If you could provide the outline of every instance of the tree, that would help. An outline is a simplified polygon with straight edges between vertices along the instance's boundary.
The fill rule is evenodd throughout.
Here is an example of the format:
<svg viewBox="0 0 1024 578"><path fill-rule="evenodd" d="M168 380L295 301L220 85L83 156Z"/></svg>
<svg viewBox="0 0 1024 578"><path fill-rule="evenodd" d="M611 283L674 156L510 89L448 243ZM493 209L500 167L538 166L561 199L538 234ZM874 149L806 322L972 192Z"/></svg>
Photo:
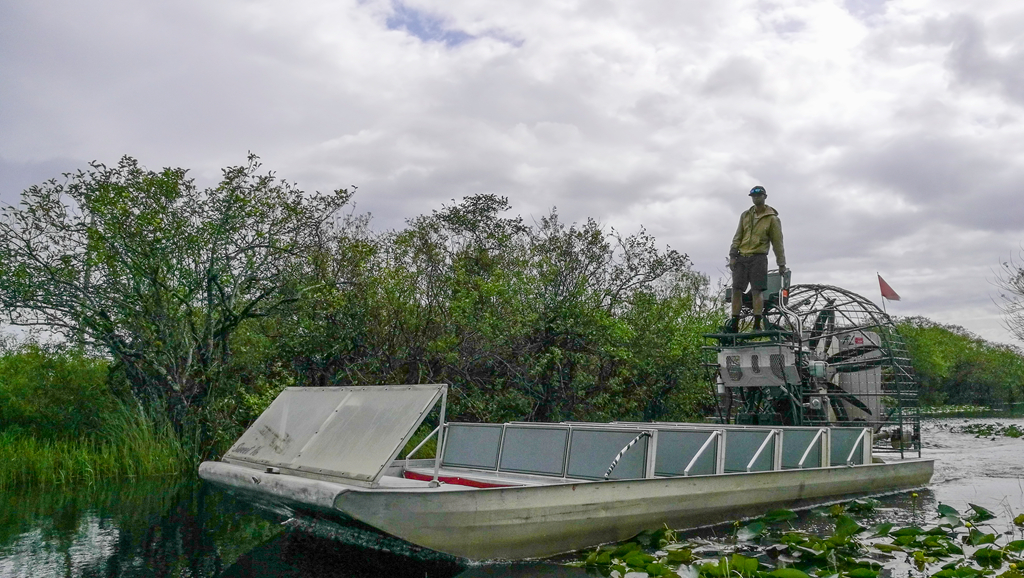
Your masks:
<svg viewBox="0 0 1024 578"><path fill-rule="evenodd" d="M1004 326L1019 340L1024 342L1024 266L1015 260L1011 259L1002 263L999 271L996 276L995 283L999 291L1001 306L1005 316Z"/></svg>
<svg viewBox="0 0 1024 578"><path fill-rule="evenodd" d="M1024 352L1014 347L988 342L959 326L939 324L924 317L902 318L898 324L900 333L904 338L921 387L920 396L922 403L933 405L945 404L961 404L987 406L1002 403L1015 403L1024 396Z"/></svg>
<svg viewBox="0 0 1024 578"><path fill-rule="evenodd" d="M693 417L708 397L700 365L701 334L720 322L719 308L710 296L707 278L692 272L686 255L658 247L644 231L627 236L603 229L595 220L564 225L554 210L530 227L518 216L509 216L508 200L494 195L475 195L409 220L405 228L375 235L355 228L343 235L323 267L324 277L298 306L297 314L275 319L280 366L291 365L298 372L297 382L330 385L445 382L451 385L449 412L452 419L476 421L588 419L593 420ZM348 282L333 286L326 279L341 275Z"/></svg>
<svg viewBox="0 0 1024 578"><path fill-rule="evenodd" d="M179 428L191 408L200 408L222 377L222 370L231 356L231 337L246 320L266 316L296 301L309 288L296 281L312 254L330 242L334 231L332 218L351 196L345 189L328 194L307 194L269 173L261 175L259 159L252 154L245 165L224 169L220 185L200 191L184 169L168 168L158 172L143 169L136 160L126 156L114 168L93 162L90 170L65 175L64 183L52 180L26 190L18 207L5 207L0 225L0 305L11 324L45 328L73 343L105 352L125 372L137 399L164 405Z"/></svg>

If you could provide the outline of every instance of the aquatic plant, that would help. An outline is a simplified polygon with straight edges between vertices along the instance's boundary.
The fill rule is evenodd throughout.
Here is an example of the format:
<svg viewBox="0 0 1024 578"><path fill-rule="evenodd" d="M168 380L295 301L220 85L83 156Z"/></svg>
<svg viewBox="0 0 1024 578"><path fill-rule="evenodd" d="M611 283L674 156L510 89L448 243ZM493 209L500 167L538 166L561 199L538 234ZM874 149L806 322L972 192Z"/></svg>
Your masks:
<svg viewBox="0 0 1024 578"><path fill-rule="evenodd" d="M667 528L642 534L627 542L599 547L571 564L611 577L638 576L679 576L690 578L875 578L884 570L902 566L932 578L971 578L989 576L1004 578L1024 578L1024 539L1012 540L1016 533L1005 534L993 531L987 523L996 516L983 507L971 504L971 511L964 514L945 504L938 504L936 522L927 527L913 525L898 527L891 522L867 526L858 522L873 512L878 503L873 500L856 500L813 511L832 519L832 534L824 535L794 529L787 523L798 516L791 510L775 510L753 520L733 523L731 537L727 544L712 544L695 539L680 541L677 533ZM1019 533L1024 534L1023 514L1013 519Z"/></svg>
<svg viewBox="0 0 1024 578"><path fill-rule="evenodd" d="M1005 425L998 422L993 423L974 423L961 426L955 426L949 429L953 433L963 433L974 434L977 438L988 437L1004 436L1014 438L1019 438L1024 436L1024 429L1015 424Z"/></svg>

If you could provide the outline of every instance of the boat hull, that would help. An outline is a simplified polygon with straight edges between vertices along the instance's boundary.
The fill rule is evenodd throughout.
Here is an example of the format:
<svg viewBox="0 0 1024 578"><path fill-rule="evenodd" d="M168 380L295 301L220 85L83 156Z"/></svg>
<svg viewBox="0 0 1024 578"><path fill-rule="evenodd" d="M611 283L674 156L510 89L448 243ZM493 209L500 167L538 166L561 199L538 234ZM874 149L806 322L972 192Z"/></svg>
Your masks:
<svg viewBox="0 0 1024 578"><path fill-rule="evenodd" d="M246 468L222 463L205 463L199 472L203 478L226 488L251 492L296 506L343 518L351 518L417 545L472 560L538 558L626 539L642 531L667 525L673 528L697 527L755 515L779 507L795 508L855 496L887 493L925 486L933 474L933 460L907 460L892 463L750 473L559 484L542 486L475 489L428 488L370 489L282 475L269 475Z"/></svg>

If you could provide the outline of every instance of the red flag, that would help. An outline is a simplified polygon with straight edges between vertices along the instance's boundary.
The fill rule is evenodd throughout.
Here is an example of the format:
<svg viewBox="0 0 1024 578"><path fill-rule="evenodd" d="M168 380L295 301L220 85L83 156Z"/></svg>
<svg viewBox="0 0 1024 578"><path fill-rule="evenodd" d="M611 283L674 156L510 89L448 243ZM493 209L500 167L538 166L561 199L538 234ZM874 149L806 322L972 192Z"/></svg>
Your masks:
<svg viewBox="0 0 1024 578"><path fill-rule="evenodd" d="M900 297L879 274L878 279L880 287L881 296L886 299L893 301L899 301Z"/></svg>

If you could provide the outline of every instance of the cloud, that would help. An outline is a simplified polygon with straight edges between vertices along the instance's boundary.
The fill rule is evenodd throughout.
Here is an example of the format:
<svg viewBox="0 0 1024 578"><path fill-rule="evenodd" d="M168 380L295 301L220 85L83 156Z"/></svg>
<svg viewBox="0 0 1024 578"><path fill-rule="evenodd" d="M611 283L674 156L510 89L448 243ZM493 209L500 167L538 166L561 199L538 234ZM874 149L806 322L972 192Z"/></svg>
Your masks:
<svg viewBox="0 0 1024 578"><path fill-rule="evenodd" d="M127 152L151 167L185 166L207 184L252 149L276 172L310 191L357 184L359 209L374 212L377 227L394 227L453 198L484 192L505 195L528 219L556 206L566 220L594 217L625 232L644 224L659 240L691 255L697 268L717 276L750 185L763 184L783 218L790 264L802 282L827 282L871 294L879 270L904 297L896 312L928 315L941 321L977 317L981 334L1007 339L985 316L997 316L986 275L991 266L1015 251L1024 235L1020 187L1024 173L1023 48L1019 41L1024 8L1008 0L968 4L946 0L727 0L711 3L694 0L632 4L603 0L503 3L479 0L347 0L304 3L182 0L159 4L99 0L87 6L42 0L0 4L0 193L8 199L29 182L82 166L91 159L111 163Z"/></svg>

